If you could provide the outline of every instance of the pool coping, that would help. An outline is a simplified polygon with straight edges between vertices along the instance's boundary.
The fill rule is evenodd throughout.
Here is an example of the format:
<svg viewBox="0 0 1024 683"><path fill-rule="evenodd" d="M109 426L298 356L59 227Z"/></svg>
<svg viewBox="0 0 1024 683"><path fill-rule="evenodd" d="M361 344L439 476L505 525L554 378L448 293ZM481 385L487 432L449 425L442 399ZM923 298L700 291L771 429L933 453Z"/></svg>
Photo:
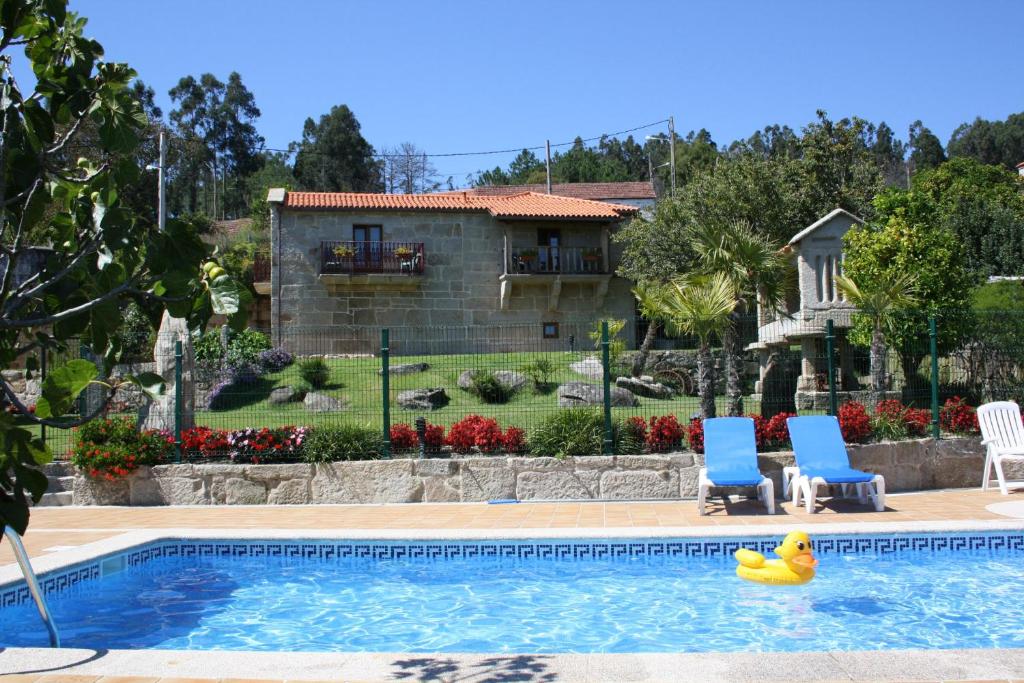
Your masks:
<svg viewBox="0 0 1024 683"><path fill-rule="evenodd" d="M198 678L372 681L393 680L459 680L660 681L890 681L1012 679L1024 672L1024 649L916 650L857 651L850 652L586 654L450 654L273 652L49 649L41 648L11 648L0 650L0 674L48 674Z"/></svg>
<svg viewBox="0 0 1024 683"><path fill-rule="evenodd" d="M553 654L296 653L288 652L46 649L47 648L0 648L0 675L16 673L53 673L102 676L148 676L214 678L271 678L294 680L395 680L420 676L417 680L441 680L458 672L471 680L492 679L495 672L541 678L554 674L553 680L620 681L678 680L725 681L819 681L852 680L891 681L1005 679L1024 677L1024 649L896 650L827 652L721 653ZM794 524L790 523L750 526L741 524L706 527L511 528L505 529L363 529L343 528L317 529L159 528L134 530L32 559L37 574L53 572L149 544L177 540L222 540L471 541L571 539L712 538L781 536L800 527L816 535L851 535L1023 531L1024 519L973 520ZM0 568L0 589L22 579L16 564Z"/></svg>

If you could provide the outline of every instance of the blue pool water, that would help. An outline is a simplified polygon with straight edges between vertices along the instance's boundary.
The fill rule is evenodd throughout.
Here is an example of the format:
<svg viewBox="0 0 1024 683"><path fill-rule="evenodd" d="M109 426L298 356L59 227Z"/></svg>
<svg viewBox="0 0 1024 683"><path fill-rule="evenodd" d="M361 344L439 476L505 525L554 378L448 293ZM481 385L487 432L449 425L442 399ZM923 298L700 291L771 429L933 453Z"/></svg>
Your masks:
<svg viewBox="0 0 1024 683"><path fill-rule="evenodd" d="M1024 553L1019 542L1014 549L819 553L818 577L807 586L782 588L747 583L734 576L735 561L720 552L712 557L667 556L648 553L596 558L482 557L431 559L424 557L338 557L320 551L309 557L274 557L234 554L145 558L100 578L82 581L49 596L50 606L66 647L395 652L650 652L773 651L1024 647ZM47 641L31 602L0 608L0 646L45 646Z"/></svg>

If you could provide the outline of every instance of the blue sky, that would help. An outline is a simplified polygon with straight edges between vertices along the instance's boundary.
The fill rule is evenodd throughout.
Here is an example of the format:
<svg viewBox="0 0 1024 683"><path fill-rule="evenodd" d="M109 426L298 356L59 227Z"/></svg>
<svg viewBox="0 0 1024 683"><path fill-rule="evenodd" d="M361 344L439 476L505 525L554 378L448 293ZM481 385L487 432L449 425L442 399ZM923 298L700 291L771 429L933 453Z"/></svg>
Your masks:
<svg viewBox="0 0 1024 683"><path fill-rule="evenodd" d="M211 72L223 79L233 70L239 71L263 112L258 127L272 148L300 138L303 121L343 102L353 109L369 142L378 148L410 140L430 153L488 150L537 145L627 129L674 115L679 132L706 127L717 142L727 143L774 122L802 127L822 108L835 118L852 115L888 122L904 140L909 123L920 117L945 143L955 126L974 117L1000 118L1024 109L1020 64L1020 28L1024 23L1024 1L996 0L982 2L908 1L593 2L530 1L498 2L350 2L343 0L71 0L70 7L90 19L87 32L105 46L108 60L129 62L156 91L165 111L171 107L166 93L182 75ZM509 161L510 155L435 159L438 170L459 180L467 173Z"/></svg>

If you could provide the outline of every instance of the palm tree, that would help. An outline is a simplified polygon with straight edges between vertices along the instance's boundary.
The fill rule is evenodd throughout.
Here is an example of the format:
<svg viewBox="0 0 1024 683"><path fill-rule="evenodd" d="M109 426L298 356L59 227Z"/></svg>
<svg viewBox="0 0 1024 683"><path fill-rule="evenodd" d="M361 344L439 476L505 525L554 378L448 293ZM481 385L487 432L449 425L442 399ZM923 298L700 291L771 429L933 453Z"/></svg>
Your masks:
<svg viewBox="0 0 1024 683"><path fill-rule="evenodd" d="M887 369L887 351L886 333L893 328L898 311L914 306L918 302L915 294L916 282L916 275L910 272L895 273L886 272L873 280L870 285L862 287L848 276L836 276L835 281L839 291L843 294L847 301L857 307L871 321L872 331L870 350L870 370L872 402L877 403L888 388Z"/></svg>
<svg viewBox="0 0 1024 683"><path fill-rule="evenodd" d="M740 316L753 310L755 301L759 302L762 308L774 311L784 308L787 291L793 286L793 269L788 259L777 244L768 237L757 232L745 220L725 224L705 224L691 227L691 233L701 270L708 273L721 273L728 281L733 289L736 306L731 316L731 324L723 331L722 338L729 415L743 415L741 373L742 360L738 346L738 325Z"/></svg>
<svg viewBox="0 0 1024 683"><path fill-rule="evenodd" d="M663 285L639 285L634 291L643 315L651 320L662 322L671 334L697 336L699 343L697 358L698 385L702 418L714 417L716 413L714 389L714 370L710 344L713 336L721 336L730 327L730 316L737 305L732 284L722 272L709 275L697 275L683 276Z"/></svg>

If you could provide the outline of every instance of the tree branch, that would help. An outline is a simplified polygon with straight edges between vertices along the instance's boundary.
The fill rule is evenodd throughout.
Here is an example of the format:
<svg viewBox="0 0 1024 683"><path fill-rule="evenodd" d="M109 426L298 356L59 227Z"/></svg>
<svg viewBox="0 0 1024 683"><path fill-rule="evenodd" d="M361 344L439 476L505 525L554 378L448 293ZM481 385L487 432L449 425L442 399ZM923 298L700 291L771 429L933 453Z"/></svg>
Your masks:
<svg viewBox="0 0 1024 683"><path fill-rule="evenodd" d="M32 414L6 381L0 377L0 387L8 401L18 409L20 414L34 424L67 429L80 426L94 419L104 412L117 391L115 386L107 389L107 395L94 411L73 421L65 421L39 418Z"/></svg>
<svg viewBox="0 0 1024 683"><path fill-rule="evenodd" d="M102 303L121 294L128 292L143 293L134 288L132 283L126 282L110 290L97 298L75 307L44 317L28 319L14 319L0 318L0 329L16 329L49 325L71 318L88 311Z"/></svg>
<svg viewBox="0 0 1024 683"><path fill-rule="evenodd" d="M14 297L4 306L4 316L9 316L17 310L24 301L47 289L58 282L79 265L86 257L95 252L101 240L100 236L96 236L85 245L71 260L64 268L47 280L40 283L27 292L21 293L16 292ZM22 286L30 284L31 279Z"/></svg>

